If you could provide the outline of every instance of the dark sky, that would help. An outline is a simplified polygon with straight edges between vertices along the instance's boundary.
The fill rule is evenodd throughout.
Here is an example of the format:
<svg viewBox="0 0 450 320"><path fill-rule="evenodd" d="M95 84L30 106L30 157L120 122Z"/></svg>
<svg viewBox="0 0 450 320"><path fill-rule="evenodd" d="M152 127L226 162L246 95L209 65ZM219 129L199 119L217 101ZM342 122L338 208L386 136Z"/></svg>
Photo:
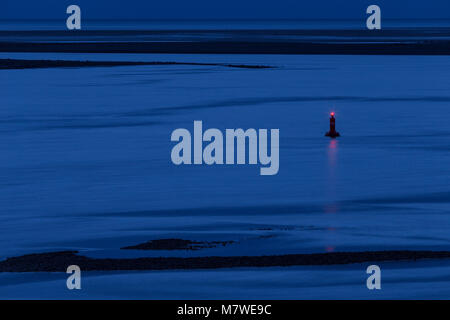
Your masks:
<svg viewBox="0 0 450 320"><path fill-rule="evenodd" d="M450 18L450 0L379 0L375 1L359 0L224 0L165 0L161 1L149 0L14 0L1 0L0 5L0 19L66 18L65 9L69 4L79 4L82 10L83 18L88 19L217 19L235 18L239 19L246 18L255 19L262 18L321 19L360 18L365 16L365 10L369 4L378 4L381 8L383 18L402 18L423 19L436 18L443 19Z"/></svg>

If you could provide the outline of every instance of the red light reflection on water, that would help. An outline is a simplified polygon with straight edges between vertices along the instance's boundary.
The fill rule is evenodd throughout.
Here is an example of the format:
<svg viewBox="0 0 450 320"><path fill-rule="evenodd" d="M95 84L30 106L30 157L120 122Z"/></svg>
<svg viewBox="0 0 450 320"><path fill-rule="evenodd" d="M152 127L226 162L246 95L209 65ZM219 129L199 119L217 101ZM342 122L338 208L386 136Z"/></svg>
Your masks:
<svg viewBox="0 0 450 320"><path fill-rule="evenodd" d="M328 160L327 165L327 172L325 184L326 184L325 191L326 192L325 197L326 198L324 207L323 209L325 214L336 214L340 211L339 204L337 196L337 191L338 185L337 181L338 177L338 170L337 166L338 156L338 140L334 139L330 139L327 148L327 156ZM324 247L326 252L334 252L336 248L336 243L337 231L335 227L329 226L326 230L325 236L325 240L328 244Z"/></svg>
<svg viewBox="0 0 450 320"><path fill-rule="evenodd" d="M326 183L326 188L325 193L326 191L327 202L332 202L336 199L337 183L337 176L336 178L337 171L338 149L338 141L335 139L331 139L328 144L327 150L328 164L327 170L328 172L325 183ZM333 205L330 205L330 208L325 210L331 212L336 212L337 208Z"/></svg>

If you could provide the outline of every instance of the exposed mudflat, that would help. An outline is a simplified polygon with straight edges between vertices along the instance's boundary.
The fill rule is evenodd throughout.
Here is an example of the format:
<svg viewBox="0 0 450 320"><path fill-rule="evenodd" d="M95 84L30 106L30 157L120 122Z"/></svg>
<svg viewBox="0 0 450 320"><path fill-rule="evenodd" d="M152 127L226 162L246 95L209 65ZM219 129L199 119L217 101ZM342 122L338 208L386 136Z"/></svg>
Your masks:
<svg viewBox="0 0 450 320"><path fill-rule="evenodd" d="M174 257L119 259L96 259L78 255L76 250L57 252L25 255L8 259L0 262L0 272L64 272L69 265L78 265L83 271L148 270L193 269L211 269L245 267L265 267L319 265L337 265L368 262L393 261L406 261L422 259L439 259L450 258L450 251L387 251L365 252L345 252L310 254L296 254L261 256L202 257L184 258Z"/></svg>
<svg viewBox="0 0 450 320"><path fill-rule="evenodd" d="M25 69L48 68L75 67L103 67L126 66L153 65L183 65L206 66L220 66L234 68L240 68L259 69L270 68L270 66L254 65L229 64L211 63L201 63L179 62L163 62L159 61L151 62L127 61L83 61L61 60L35 60L13 59L0 59L0 69Z"/></svg>
<svg viewBox="0 0 450 320"><path fill-rule="evenodd" d="M129 250L197 250L205 248L213 248L219 246L223 246L234 243L234 241L196 241L180 239L157 239L136 245L123 247L120 249Z"/></svg>

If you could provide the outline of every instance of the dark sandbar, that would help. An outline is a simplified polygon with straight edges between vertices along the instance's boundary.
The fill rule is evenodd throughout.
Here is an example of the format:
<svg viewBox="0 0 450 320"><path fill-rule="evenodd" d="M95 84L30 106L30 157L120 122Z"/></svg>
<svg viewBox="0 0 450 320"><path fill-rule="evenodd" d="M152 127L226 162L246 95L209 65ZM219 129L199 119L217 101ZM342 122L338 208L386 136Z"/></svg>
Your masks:
<svg viewBox="0 0 450 320"><path fill-rule="evenodd" d="M17 42L0 42L0 52L51 52L74 53L167 53L190 54L324 54L367 55L450 55L450 41L439 41L425 40L414 42L324 42L312 42L254 41L250 42L242 41L213 41L197 42L193 41L187 42L172 42L168 41L154 42L75 42L59 43L55 42L39 43Z"/></svg>
<svg viewBox="0 0 450 320"><path fill-rule="evenodd" d="M450 258L450 251L385 251L363 252L344 252L309 254L297 254L262 256L203 257L182 258L174 257L119 259L95 259L78 255L76 250L60 252L33 254L10 258L0 262L0 272L65 272L69 265L78 265L83 271L154 270L187 269L210 269L244 267L260 267L330 265L339 265L356 263L390 261L414 261L418 259L439 259Z"/></svg>
<svg viewBox="0 0 450 320"><path fill-rule="evenodd" d="M181 65L204 66L218 66L234 68L262 69L267 68L271 68L270 66L252 65L229 64L211 63L178 62L143 62L121 61L82 61L60 60L34 60L12 59L0 59L0 69L24 69L47 68L76 67L103 67L126 66L153 65Z"/></svg>
<svg viewBox="0 0 450 320"><path fill-rule="evenodd" d="M219 245L224 246L234 243L234 241L196 241L180 239L158 239L156 240L152 240L141 244L130 246L123 247L120 249L129 250L197 250L207 248L213 248L219 246Z"/></svg>

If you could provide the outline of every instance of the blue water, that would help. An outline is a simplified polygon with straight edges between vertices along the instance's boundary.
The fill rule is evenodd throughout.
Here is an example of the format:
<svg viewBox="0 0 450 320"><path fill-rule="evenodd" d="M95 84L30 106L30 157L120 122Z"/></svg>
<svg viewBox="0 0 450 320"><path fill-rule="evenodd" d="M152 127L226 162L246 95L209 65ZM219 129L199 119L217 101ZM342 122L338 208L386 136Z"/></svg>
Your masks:
<svg viewBox="0 0 450 320"><path fill-rule="evenodd" d="M211 55L3 54L0 56L21 58L209 62L271 65L273 69L252 70L210 66L150 66L82 69L47 69L2 71L1 122L2 172L0 201L3 207L0 239L9 245L0 247L2 256L61 249L83 250L92 255L125 255L118 248L154 238L167 237L237 241L241 244L194 254L251 254L408 248L449 249L450 171L446 165L450 157L448 58L444 57ZM170 133L177 128L192 129L194 120L202 120L205 128L280 128L280 172L275 176L259 176L259 166L174 166L170 160ZM331 140L323 136L328 127L328 112L335 110L341 139Z"/></svg>
<svg viewBox="0 0 450 320"><path fill-rule="evenodd" d="M110 20L97 20L83 19L82 28L86 30L215 30L232 29L243 30L247 29L262 30L284 30L282 29L306 30L311 29L362 30L366 29L365 19L324 19L312 20L314 19L294 20L290 19L280 20L271 19L263 20L254 19L212 20L205 19L201 20L191 20L187 19L171 20L122 20L118 19ZM0 30L66 30L66 22L64 19L54 20L40 20L4 20L0 21ZM418 19L414 20L398 19L383 19L383 28L392 29L403 29L407 28L411 29L428 28L446 28L450 27L450 19Z"/></svg>
<svg viewBox="0 0 450 320"><path fill-rule="evenodd" d="M5 42L163 42L198 42L217 41L268 42L282 41L293 42L299 41L308 42L374 42L378 43L389 42L411 42L435 40L450 40L450 20L383 20L383 29L379 32L368 32L365 25L365 20L360 20L180 20L176 21L172 20L83 20L82 31L66 31L65 21L56 20L0 21L0 41Z"/></svg>
<svg viewBox="0 0 450 320"><path fill-rule="evenodd" d="M253 55L51 54L1 53L0 58L199 62L269 65L272 69L237 69L220 66L145 66L105 68L71 68L0 71L0 209L0 258L47 251L75 250L92 257L235 255L255 255L287 253L408 249L450 250L450 168L449 60L444 56L314 56ZM259 176L259 166L174 166L170 160L170 133L177 128L192 128L194 120L202 120L206 128L280 128L280 172L272 177ZM125 252L118 248L158 238L176 238L213 241L236 241L233 245L196 251ZM178 292L193 293L212 292L219 298L221 290L211 275L212 288L197 287L180 271L180 283L165 286L174 275L169 272L160 274L160 291L154 290L152 297L182 297ZM275 283L281 286L278 296L290 298L295 291L288 291L291 281L275 281L259 285L267 275L249 271L243 276L252 286L251 297L261 297ZM115 290L114 297L146 297L147 288L116 290L100 274L96 294L104 298L106 287ZM37 297L41 288L21 288L22 277L8 275L0 291L1 296L7 295L10 286L16 283L18 296ZM333 140L324 137L330 111L335 111L341 138ZM314 290L314 297L327 297L334 280L326 276L316 281L325 287ZM226 297L246 297L245 280L229 288ZM427 278L432 266L425 266L414 272L425 278L423 288L439 280ZM145 21L141 28L168 29L164 21L152 25ZM32 283L46 283L48 275L30 275ZM403 283L386 294L391 298L406 290ZM352 297L353 287L340 284L344 297ZM60 35L38 33L37 38L45 42ZM54 22L40 25L42 29L58 30L60 26ZM180 36L181 25L171 23L175 36ZM86 28L113 28L117 24L92 26L87 23ZM35 30L35 23L26 23L21 30ZM285 279L287 272L272 272L273 276ZM28 36L5 33L0 36L21 38ZM263 28L267 23L255 22L253 28ZM18 29L15 22L3 29ZM54 291L48 291L50 296L64 296ZM198 24L190 22L184 26L189 29ZM435 276L446 279L445 270ZM92 291L85 291L83 297L91 297ZM130 29L138 28L140 23L132 23ZM388 274L396 281L397 272ZM170 293L181 286L185 290Z"/></svg>
<svg viewBox="0 0 450 320"><path fill-rule="evenodd" d="M86 30L205 30L242 29L272 29L276 30L289 29L365 29L365 20L253 20L249 19L243 20L116 20L93 20L83 19L82 28ZM63 18L59 20L2 20L0 23L0 30L11 30L15 31L20 30L66 30L66 22ZM450 27L450 21L446 20L420 20L416 21L398 20L386 20L386 27Z"/></svg>

